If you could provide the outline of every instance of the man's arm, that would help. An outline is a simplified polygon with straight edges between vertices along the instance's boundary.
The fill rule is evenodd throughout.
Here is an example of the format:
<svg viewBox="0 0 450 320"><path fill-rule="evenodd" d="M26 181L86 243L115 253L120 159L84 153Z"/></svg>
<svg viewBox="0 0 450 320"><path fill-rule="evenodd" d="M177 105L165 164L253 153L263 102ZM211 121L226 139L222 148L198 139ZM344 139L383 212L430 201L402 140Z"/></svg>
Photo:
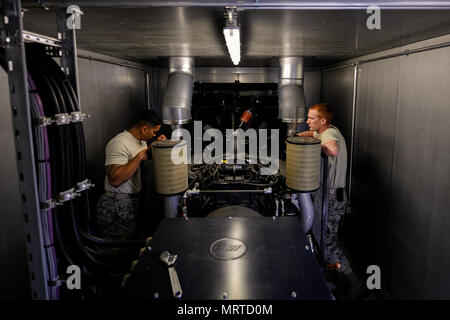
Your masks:
<svg viewBox="0 0 450 320"><path fill-rule="evenodd" d="M296 135L298 136L313 137L313 131L305 131L301 133L297 133Z"/></svg>
<svg viewBox="0 0 450 320"><path fill-rule="evenodd" d="M324 153L328 156L338 156L339 152L339 146L338 142L334 140L331 140L321 145L321 148Z"/></svg>
<svg viewBox="0 0 450 320"><path fill-rule="evenodd" d="M120 165L114 164L106 166L106 171L109 183L114 187L118 187L119 186L131 178L135 173L139 167L142 160L148 160L147 150L151 149L150 147L140 152L132 159L128 163L124 165Z"/></svg>

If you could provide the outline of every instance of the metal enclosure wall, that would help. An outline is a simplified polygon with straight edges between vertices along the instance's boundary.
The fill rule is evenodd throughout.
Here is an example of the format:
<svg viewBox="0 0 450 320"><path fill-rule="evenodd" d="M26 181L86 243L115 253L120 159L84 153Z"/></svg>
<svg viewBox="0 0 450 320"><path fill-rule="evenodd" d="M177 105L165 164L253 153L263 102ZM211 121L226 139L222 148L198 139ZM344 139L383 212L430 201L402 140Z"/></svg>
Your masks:
<svg viewBox="0 0 450 320"><path fill-rule="evenodd" d="M398 96L391 194L391 206L389 224L389 245L388 258L390 262L388 273L397 284L391 289L396 296L408 298L427 298L450 299L450 221L449 217L450 199L449 195L450 185L450 128L449 124L450 112L450 47L441 49L401 57L398 91Z"/></svg>
<svg viewBox="0 0 450 320"><path fill-rule="evenodd" d="M320 103L321 99L321 86L322 76L320 71L305 71L304 76L304 86L306 105L310 106L314 104Z"/></svg>
<svg viewBox="0 0 450 320"><path fill-rule="evenodd" d="M109 140L119 133L131 127L139 110L146 109L145 78L145 71L129 68L107 63L79 58L79 69L81 100L81 108L83 112L92 115L84 123L86 146L88 176L96 186L93 192L95 201L104 190L104 184L105 172L104 168L105 158L105 148Z"/></svg>
<svg viewBox="0 0 450 320"><path fill-rule="evenodd" d="M150 79L150 84L149 88L150 90L149 94L150 98L150 109L155 111L162 116L162 109L164 94L167 83L169 72L169 68L159 68L155 67L151 68Z"/></svg>
<svg viewBox="0 0 450 320"><path fill-rule="evenodd" d="M323 73L321 85L322 87L322 102L327 102L334 113L334 118L332 122L341 132L346 142L348 154L350 154L351 133L352 127L352 115L353 81L353 67L334 69ZM350 166L350 158L348 158L347 168ZM349 176L349 169L347 169L347 176Z"/></svg>
<svg viewBox="0 0 450 320"><path fill-rule="evenodd" d="M387 232L389 213L390 194L395 127L395 118L399 64L399 58L394 58L361 65L358 72L358 84L355 129L355 138L352 187L352 214L346 225L353 235L347 239L348 246L352 248L355 255L360 257L366 262L366 266L372 264L379 265L384 272L387 267Z"/></svg>
<svg viewBox="0 0 450 320"><path fill-rule="evenodd" d="M31 298L27 261L26 256L24 223L21 208L16 157L12 124L12 119L8 81L7 73L0 67L0 125L1 129L0 140L0 162L2 167L0 171L0 201L1 205L0 216L0 299L27 299Z"/></svg>
<svg viewBox="0 0 450 320"><path fill-rule="evenodd" d="M450 132L448 121L450 114L450 48L446 47L362 64L358 76L352 203L352 213L346 217L345 224L346 241L352 255L358 258L363 275L368 265L376 264L381 267L383 284L394 298L405 299L450 299L450 293L450 233L450 219L447 211L450 206L448 192L450 184ZM338 117L347 117L351 112L351 106L335 88L340 87L348 92L344 96L352 96L352 86L348 84L348 75L344 72L338 76L333 72L323 72L323 95L325 102L346 104L346 108L338 110ZM409 45L398 50L411 49L435 43L442 40ZM349 74L353 68L346 68Z"/></svg>

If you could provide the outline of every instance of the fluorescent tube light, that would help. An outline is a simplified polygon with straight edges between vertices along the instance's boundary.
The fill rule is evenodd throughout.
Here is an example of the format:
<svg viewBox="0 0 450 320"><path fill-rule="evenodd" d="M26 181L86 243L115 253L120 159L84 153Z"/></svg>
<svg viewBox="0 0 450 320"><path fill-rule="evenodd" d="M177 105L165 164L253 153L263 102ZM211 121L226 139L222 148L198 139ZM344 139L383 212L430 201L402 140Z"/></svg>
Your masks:
<svg viewBox="0 0 450 320"><path fill-rule="evenodd" d="M224 35L230 56L234 64L234 65L238 65L240 61L240 31L239 27L230 28L226 26L223 30Z"/></svg>

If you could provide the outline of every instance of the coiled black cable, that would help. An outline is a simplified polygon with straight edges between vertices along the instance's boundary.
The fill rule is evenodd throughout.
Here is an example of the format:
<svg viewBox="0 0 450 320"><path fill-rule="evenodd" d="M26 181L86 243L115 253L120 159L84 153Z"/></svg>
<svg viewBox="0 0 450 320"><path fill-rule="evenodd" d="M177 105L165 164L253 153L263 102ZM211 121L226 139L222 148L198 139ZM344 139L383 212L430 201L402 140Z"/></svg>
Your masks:
<svg viewBox="0 0 450 320"><path fill-rule="evenodd" d="M52 137L55 143L54 152L58 157L55 156L53 162L55 171L62 178L55 181L55 193L86 179L86 163L85 144L82 123L72 123L69 125L59 126L60 128L52 131ZM47 56L40 46L34 46L33 51L33 56L32 69L39 74L39 78L49 90L46 94L46 101L50 108L50 113L70 113L78 111L75 92L66 77L57 64L51 57ZM63 213L58 207L57 214L64 214L58 221L58 225L66 228L65 231L72 235L66 240L71 243L75 242L79 250L87 257L89 262L105 267L112 267L111 265L105 264L93 257L86 248L81 239L80 234L84 235L89 234L79 228L79 216L84 213L89 213L83 224L85 229L89 230L90 219L87 192L83 192L82 196L75 201L76 206L73 208L73 202L63 206ZM82 237L97 244L109 246L123 246L142 245L142 241L131 242L123 241L114 241L97 238ZM65 148L64 150L64 142L66 142ZM76 161L71 162L72 158ZM68 229L69 224L72 228ZM57 139L63 137L63 140ZM69 221L66 218L71 217Z"/></svg>

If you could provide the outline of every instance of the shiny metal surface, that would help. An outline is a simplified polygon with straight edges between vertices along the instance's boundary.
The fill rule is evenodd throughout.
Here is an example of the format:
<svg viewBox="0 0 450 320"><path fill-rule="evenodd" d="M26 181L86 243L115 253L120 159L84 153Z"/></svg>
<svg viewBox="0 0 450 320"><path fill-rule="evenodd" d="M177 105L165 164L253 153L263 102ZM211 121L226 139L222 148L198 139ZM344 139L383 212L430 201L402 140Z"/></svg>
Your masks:
<svg viewBox="0 0 450 320"><path fill-rule="evenodd" d="M383 270L390 294L395 298L408 299L448 299L450 279L447 271L450 265L448 250L449 238L447 212L449 205L448 191L450 179L448 170L450 133L448 128L449 74L450 48L438 48L437 44L448 41L447 36L439 40L431 40L395 49L394 53L433 45L435 49L361 64L359 74L356 113L356 131L352 204L352 214L348 216L345 228L351 253L370 264L377 263ZM332 81L339 84L348 83L350 78L344 71L350 67L329 72L343 72ZM350 84L341 89L347 91L346 96L351 95ZM338 91L327 98L339 97ZM393 52L376 54L377 58ZM323 77L325 85L328 72L324 72ZM372 57L360 57L363 62Z"/></svg>
<svg viewBox="0 0 450 320"><path fill-rule="evenodd" d="M304 57L281 57L279 60L280 67L279 72L279 85L295 84L302 85L304 76Z"/></svg>
<svg viewBox="0 0 450 320"><path fill-rule="evenodd" d="M262 217L262 215L256 211L247 207L232 205L233 206L228 206L217 209L210 212L206 217L209 218L218 218L239 217Z"/></svg>
<svg viewBox="0 0 450 320"><path fill-rule="evenodd" d="M186 73L177 72L169 74L169 75L163 101L162 112L163 123L168 124L183 124L189 122L192 118L191 113L193 82L193 77Z"/></svg>
<svg viewBox="0 0 450 320"><path fill-rule="evenodd" d="M194 59L190 57L170 57L169 60L169 73L180 72L186 73L193 76L195 71L194 67L194 63L195 63Z"/></svg>
<svg viewBox="0 0 450 320"><path fill-rule="evenodd" d="M163 123L171 125L176 125L188 123L192 119L191 112L193 86L194 66L194 59L187 57L171 57L169 64L169 74L165 91L162 109L162 115Z"/></svg>
<svg viewBox="0 0 450 320"><path fill-rule="evenodd" d="M303 57L283 57L279 59L280 68L279 72L278 91L279 117L283 122L290 123L296 123L305 122L305 116L306 106L305 95L303 87L303 79L304 61Z"/></svg>
<svg viewBox="0 0 450 320"><path fill-rule="evenodd" d="M279 86L278 91L279 117L282 122L291 123L298 123L305 122L306 116L305 112L306 108L305 96L304 92L303 87L293 84Z"/></svg>
<svg viewBox="0 0 450 320"><path fill-rule="evenodd" d="M172 6L202 6L206 7L217 6L225 7L226 6L236 6L239 10L246 9L282 9L286 8L309 9L334 9L355 8L364 9L373 4L373 1L342 1L330 0L312 1L308 0L294 1L284 1L262 0L257 1L251 0L229 1L209 1L201 0L193 1L165 0L167 1L155 0L134 0L130 1L122 0L111 0L107 1L101 0L91 1L83 0L71 1L71 3L86 6L97 6L101 7L108 6L122 6L149 7ZM402 1L382 0L375 3L380 7L392 9L405 8L413 9L422 8L434 8L438 9L449 8L450 4L446 0L428 1ZM49 6L64 6L68 2L61 0L53 0L51 1L46 1L44 5ZM23 2L34 4L34 1L27 0Z"/></svg>
<svg viewBox="0 0 450 320"><path fill-rule="evenodd" d="M390 244L387 239L389 212L390 202L397 200L390 195L391 184L392 164L394 147L396 103L399 66L399 58L395 58L361 65L359 68L355 131L354 160L351 201L352 205L352 217L354 223L351 232L356 235L353 241L359 245L354 245L355 253L367 261L379 264L384 270L390 264L387 255L387 249ZM360 231L356 229L357 224Z"/></svg>
<svg viewBox="0 0 450 320"><path fill-rule="evenodd" d="M0 287L0 299L30 299L31 295L27 264L27 260L25 244L25 230L20 200L19 181L16 159L16 154L12 124L8 80L7 74L0 66L0 103L2 111L0 114L0 125L2 129L2 133L0 136L0 162L2 165L0 172L0 178L4 183L0 184L0 200L2 207L0 218L0 262L0 282L3 284Z"/></svg>
<svg viewBox="0 0 450 320"><path fill-rule="evenodd" d="M305 66L317 66L379 51L445 34L450 32L450 10L383 10L381 30L368 30L366 26L367 14L365 10L289 10L245 10L240 12L242 39L242 49L240 66L278 67L274 57L293 56L305 56ZM196 57L196 66L232 67L232 63L229 58L222 30L224 24L223 7L164 7L142 8L99 8L81 6L83 12L81 30L77 32L78 48L155 66L167 67L167 57L175 56ZM52 10L47 11L40 8L29 8L24 17L25 29L52 37L56 37L55 16Z"/></svg>
<svg viewBox="0 0 450 320"><path fill-rule="evenodd" d="M304 76L304 87L306 106L310 106L317 103L321 102L321 89L322 75L320 71L305 71Z"/></svg>
<svg viewBox="0 0 450 320"><path fill-rule="evenodd" d="M393 275L390 279L395 284L392 290L397 296L405 298L449 299L450 275L448 271L450 267L449 245L450 241L450 221L448 217L450 181L450 129L448 122L450 115L449 103L450 99L450 47L436 50L400 57L400 69L398 90L394 156L391 195L391 206L389 223L390 247L388 258L391 262L389 272ZM413 282L404 283L404 279L414 279Z"/></svg>
<svg viewBox="0 0 450 320"><path fill-rule="evenodd" d="M150 109L155 111L162 115L162 108L165 90L167 83L168 76L169 72L167 68L161 68L155 67L150 69L150 90L149 94L150 98Z"/></svg>
<svg viewBox="0 0 450 320"><path fill-rule="evenodd" d="M25 32L24 30L23 37L25 42L34 42L39 43L50 46L57 47L61 47L61 40L60 40L46 36L44 36L30 32Z"/></svg>
<svg viewBox="0 0 450 320"><path fill-rule="evenodd" d="M177 271L183 292L183 299L192 300L221 300L225 297L230 300L253 299L268 300L272 299L283 300L290 300L292 290L297 293L295 298L299 300L311 299L313 300L332 299L314 255L307 247L308 243L301 229L300 220L296 217L280 217L276 219L269 217L233 217L232 219L224 218L215 218L163 219L152 239L152 250L144 253L127 282L123 292L125 298L153 299L155 291L160 299L172 299L172 291L166 277L167 267L159 260L159 256L165 249L178 256ZM211 253L210 248L218 239L229 238L243 241L247 247L245 253L230 260L216 259ZM220 247L212 249L217 251L225 249Z"/></svg>

